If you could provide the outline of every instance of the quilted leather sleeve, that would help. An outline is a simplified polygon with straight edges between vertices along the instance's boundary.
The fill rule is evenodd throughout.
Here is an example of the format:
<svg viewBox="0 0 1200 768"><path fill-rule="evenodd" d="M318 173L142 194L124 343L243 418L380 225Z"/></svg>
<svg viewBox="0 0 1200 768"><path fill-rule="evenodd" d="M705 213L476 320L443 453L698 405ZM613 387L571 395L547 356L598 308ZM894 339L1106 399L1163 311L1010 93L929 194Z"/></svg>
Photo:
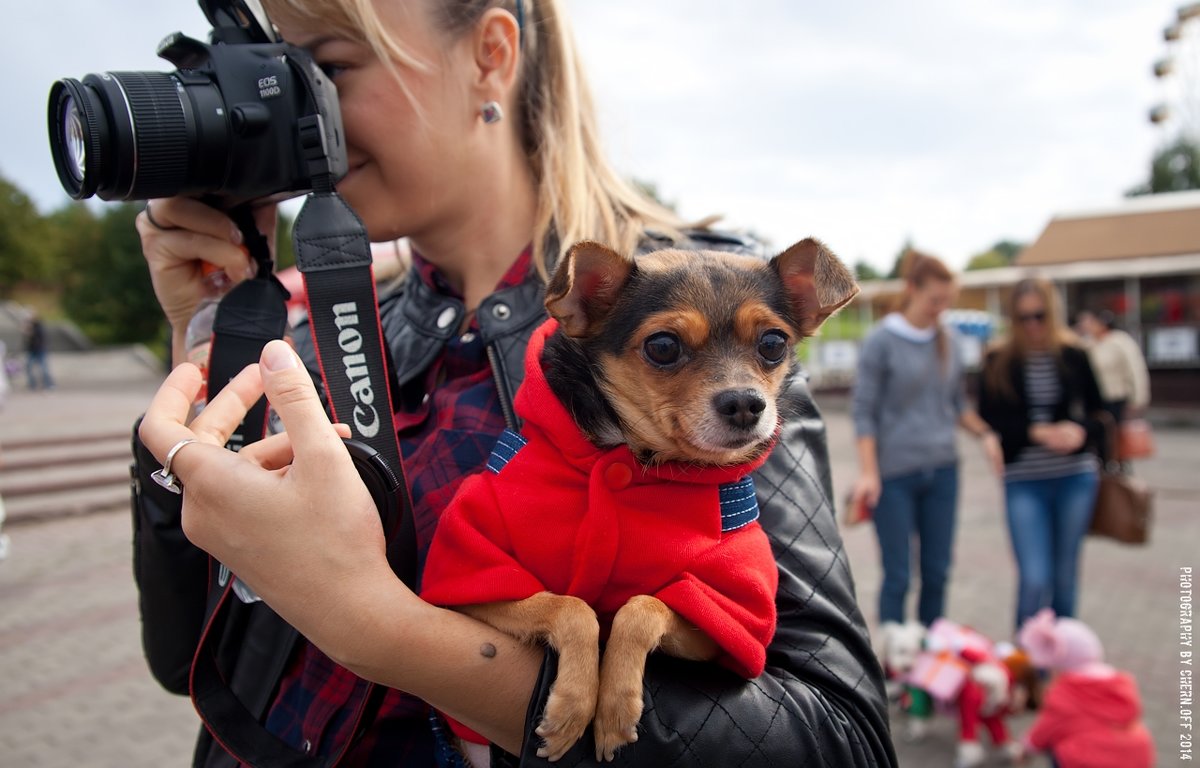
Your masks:
<svg viewBox="0 0 1200 768"><path fill-rule="evenodd" d="M686 662L655 653L648 661L644 686L645 708L640 724L638 742L617 752L615 765L660 768L664 766L830 766L894 766L896 760L890 737L881 670L871 649L865 623L857 606L850 566L835 522L825 428L804 381L798 378L792 389L797 415L786 424L783 437L769 461L755 476L763 526L770 539L779 570L778 629L769 649L765 673L753 680L744 681L718 665ZM556 667L550 652L527 717L528 733L518 765L531 768L552 765L536 756L539 738L534 734ZM595 764L590 730L575 748L554 765L563 768ZM493 766L517 765L516 760L493 753Z"/></svg>

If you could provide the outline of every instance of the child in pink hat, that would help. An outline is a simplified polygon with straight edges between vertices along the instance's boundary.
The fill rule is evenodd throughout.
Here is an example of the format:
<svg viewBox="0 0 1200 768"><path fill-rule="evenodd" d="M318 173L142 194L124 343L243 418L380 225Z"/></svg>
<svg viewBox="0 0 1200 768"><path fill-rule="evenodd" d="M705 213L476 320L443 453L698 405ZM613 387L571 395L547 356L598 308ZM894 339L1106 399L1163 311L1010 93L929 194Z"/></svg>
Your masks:
<svg viewBox="0 0 1200 768"><path fill-rule="evenodd" d="M1136 683L1132 676L1103 662L1103 647L1095 634L1085 623L1069 618L1056 618L1050 609L1044 609L1022 625L1018 639L1034 666L1056 673L1045 695L1039 715L1023 741L1027 751L1050 752L1059 768L1150 768L1154 763L1154 750L1151 737L1141 720L1141 705Z"/></svg>

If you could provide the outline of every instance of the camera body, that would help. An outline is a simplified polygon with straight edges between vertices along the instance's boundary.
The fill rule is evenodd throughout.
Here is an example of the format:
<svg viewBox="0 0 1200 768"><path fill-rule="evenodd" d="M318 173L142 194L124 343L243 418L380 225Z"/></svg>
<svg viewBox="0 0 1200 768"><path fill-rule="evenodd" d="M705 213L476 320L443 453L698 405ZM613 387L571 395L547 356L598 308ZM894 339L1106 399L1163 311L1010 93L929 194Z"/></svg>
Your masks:
<svg viewBox="0 0 1200 768"><path fill-rule="evenodd" d="M256 0L201 0L201 6L213 27L209 44L175 33L162 40L157 53L178 68L173 72L109 72L56 82L50 92L48 115L51 149L62 186L72 198L83 199L96 195L105 200L136 200L182 195L198 197L225 210L250 201L287 198L310 191L321 177L335 183L346 172L347 163L336 88L305 51L278 39Z"/></svg>

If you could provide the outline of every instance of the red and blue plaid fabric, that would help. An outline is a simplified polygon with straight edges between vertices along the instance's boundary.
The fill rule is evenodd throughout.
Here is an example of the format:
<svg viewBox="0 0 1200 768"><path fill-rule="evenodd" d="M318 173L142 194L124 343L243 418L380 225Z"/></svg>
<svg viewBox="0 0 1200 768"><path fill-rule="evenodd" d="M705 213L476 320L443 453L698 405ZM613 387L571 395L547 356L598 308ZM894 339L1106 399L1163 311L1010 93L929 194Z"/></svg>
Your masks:
<svg viewBox="0 0 1200 768"><path fill-rule="evenodd" d="M473 315L466 332L449 340L425 375L426 400L413 411L396 413L395 421L413 503L420 559L422 564L440 515L464 478L484 468L498 436L506 427L485 346ZM267 720L268 729L288 743L316 754L327 754L349 738L351 709L361 701L364 683L306 642L302 642L287 669ZM356 766L434 766L436 762L427 703L397 691L387 691L374 725L344 764ZM439 292L460 299L437 268L416 253L412 263L422 280ZM511 287L530 279L531 252L527 247L501 280L496 290Z"/></svg>

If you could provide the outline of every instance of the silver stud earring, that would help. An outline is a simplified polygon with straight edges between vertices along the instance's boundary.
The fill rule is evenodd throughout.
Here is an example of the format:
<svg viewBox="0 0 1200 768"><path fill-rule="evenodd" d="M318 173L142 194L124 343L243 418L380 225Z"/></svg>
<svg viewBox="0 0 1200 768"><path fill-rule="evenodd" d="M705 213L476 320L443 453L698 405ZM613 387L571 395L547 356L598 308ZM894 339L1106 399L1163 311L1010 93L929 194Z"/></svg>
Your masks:
<svg viewBox="0 0 1200 768"><path fill-rule="evenodd" d="M504 116L503 110L500 104L493 100L484 103L480 109L480 114L485 124L493 124L502 120Z"/></svg>

